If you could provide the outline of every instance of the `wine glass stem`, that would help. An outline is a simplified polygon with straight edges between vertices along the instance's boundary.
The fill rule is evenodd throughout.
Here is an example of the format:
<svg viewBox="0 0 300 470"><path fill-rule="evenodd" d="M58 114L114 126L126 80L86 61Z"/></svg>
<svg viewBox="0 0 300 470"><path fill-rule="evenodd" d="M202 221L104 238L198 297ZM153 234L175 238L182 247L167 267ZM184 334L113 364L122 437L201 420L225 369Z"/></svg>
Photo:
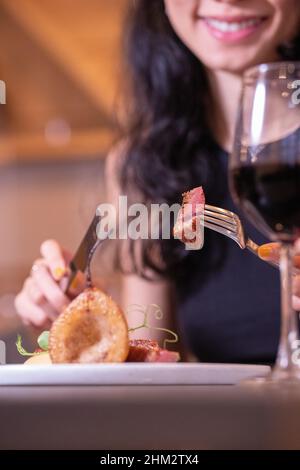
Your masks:
<svg viewBox="0 0 300 470"><path fill-rule="evenodd" d="M296 313L293 309L292 304L292 289L293 249L293 243L283 243L281 247L280 258L281 288L281 331L279 347L277 358L275 366L275 370L280 371L292 372L295 369L299 370L297 364L294 359L293 354L299 346L299 341L298 322Z"/></svg>

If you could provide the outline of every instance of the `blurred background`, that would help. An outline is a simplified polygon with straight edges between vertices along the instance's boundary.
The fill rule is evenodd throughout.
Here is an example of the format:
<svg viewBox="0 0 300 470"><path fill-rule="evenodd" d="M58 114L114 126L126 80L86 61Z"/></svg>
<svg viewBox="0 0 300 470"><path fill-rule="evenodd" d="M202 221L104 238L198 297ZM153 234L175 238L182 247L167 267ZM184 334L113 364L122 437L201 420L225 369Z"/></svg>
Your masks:
<svg viewBox="0 0 300 470"><path fill-rule="evenodd" d="M55 238L71 250L75 250L98 204L105 199L105 184L103 173L105 157L116 136L115 118L117 97L122 78L120 63L123 25L129 0L0 0L0 79L6 83L6 104L0 104L0 211L1 215L0 248L0 339L5 340L7 345L7 362L23 362L16 352L14 343L18 332L23 333L25 346L30 344L30 339L16 318L13 305L13 297L20 289L31 267L33 260L39 256L39 246L45 238ZM112 281L113 273L107 269L108 282Z"/></svg>

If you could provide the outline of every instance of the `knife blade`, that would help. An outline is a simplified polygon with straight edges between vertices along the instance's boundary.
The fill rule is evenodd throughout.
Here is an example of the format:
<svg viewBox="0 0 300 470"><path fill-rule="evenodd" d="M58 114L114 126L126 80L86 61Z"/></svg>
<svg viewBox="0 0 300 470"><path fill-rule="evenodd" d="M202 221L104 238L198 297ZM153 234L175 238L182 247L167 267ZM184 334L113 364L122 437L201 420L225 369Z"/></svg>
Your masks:
<svg viewBox="0 0 300 470"><path fill-rule="evenodd" d="M60 286L65 293L67 293L72 284L72 283L76 276L79 271L86 273L87 271L87 285L91 283L89 268L92 258L96 250L103 242L109 238L109 234L104 238L100 239L97 234L97 227L101 219L101 216L96 214L92 220L74 256L69 264L69 269L71 273L69 277L61 280Z"/></svg>

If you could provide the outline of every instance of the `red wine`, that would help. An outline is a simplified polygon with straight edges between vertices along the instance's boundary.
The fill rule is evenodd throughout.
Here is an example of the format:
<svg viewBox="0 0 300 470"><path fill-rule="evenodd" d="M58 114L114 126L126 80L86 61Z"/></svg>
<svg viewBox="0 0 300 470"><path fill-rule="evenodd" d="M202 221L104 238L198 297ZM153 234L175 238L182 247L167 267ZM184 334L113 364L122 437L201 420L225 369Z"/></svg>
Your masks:
<svg viewBox="0 0 300 470"><path fill-rule="evenodd" d="M231 183L234 191L242 208L254 225L267 234L276 233L276 238L282 239L292 239L299 235L300 225L300 165L276 164L259 164L251 166L242 166L231 171Z"/></svg>

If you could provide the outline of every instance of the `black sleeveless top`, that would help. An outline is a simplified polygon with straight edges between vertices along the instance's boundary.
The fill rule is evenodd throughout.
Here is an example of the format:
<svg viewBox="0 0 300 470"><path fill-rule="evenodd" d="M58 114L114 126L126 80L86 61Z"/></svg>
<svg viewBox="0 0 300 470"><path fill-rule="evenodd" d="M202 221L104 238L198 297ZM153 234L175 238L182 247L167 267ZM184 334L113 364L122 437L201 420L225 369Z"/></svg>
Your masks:
<svg viewBox="0 0 300 470"><path fill-rule="evenodd" d="M206 362L254 363L274 363L279 340L280 320L280 288L279 271L261 260L246 250L241 250L235 242L218 233L205 229L204 247L199 251L191 251L186 261L188 268L185 278L176 281L176 287L179 321L179 326L188 349L201 361ZM224 186L223 197L219 202L219 206L233 211L240 215L249 236L255 241L260 244L268 241L252 226L245 219L235 205L229 193L227 175L228 155L221 151L219 169L222 174L221 182ZM207 270L208 257L214 264L214 269Z"/></svg>

